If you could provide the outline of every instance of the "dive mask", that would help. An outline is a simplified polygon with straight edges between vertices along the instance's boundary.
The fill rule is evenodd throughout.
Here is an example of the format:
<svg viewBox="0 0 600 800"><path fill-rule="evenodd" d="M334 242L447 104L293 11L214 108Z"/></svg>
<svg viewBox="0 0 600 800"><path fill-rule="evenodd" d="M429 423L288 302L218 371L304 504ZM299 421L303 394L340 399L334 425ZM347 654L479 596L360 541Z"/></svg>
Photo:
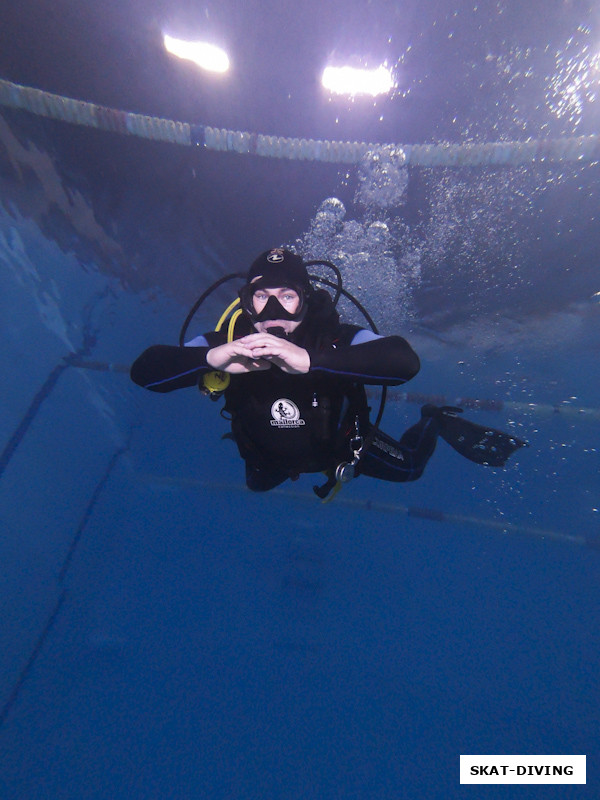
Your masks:
<svg viewBox="0 0 600 800"><path fill-rule="evenodd" d="M275 296L271 295L264 307L259 313L256 312L253 302L253 296L257 290L272 287L265 287L263 283L259 280L254 283L250 283L243 286L239 293L242 308L248 315L253 322L262 322L272 320L280 320L301 321L304 317L307 309L306 298L306 292L300 287L294 286L284 287L292 289L298 294L299 300L298 309L293 314L286 310Z"/></svg>

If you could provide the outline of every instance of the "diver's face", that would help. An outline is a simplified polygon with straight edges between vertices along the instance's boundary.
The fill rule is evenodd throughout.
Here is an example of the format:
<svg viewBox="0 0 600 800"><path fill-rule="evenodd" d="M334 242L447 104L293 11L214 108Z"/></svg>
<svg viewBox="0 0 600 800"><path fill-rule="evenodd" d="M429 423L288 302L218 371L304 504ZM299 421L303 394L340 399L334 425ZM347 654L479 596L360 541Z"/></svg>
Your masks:
<svg viewBox="0 0 600 800"><path fill-rule="evenodd" d="M280 288L260 288L256 289L252 297L252 301L254 309L257 314L261 313L269 301L270 297L274 297L280 303L284 310L294 315L298 310L300 305L300 298L297 292L290 288L282 287ZM281 327L286 333L290 333L296 329L301 322L297 320L285 320L274 319L254 322L255 329L259 332L268 332L268 328L275 327Z"/></svg>

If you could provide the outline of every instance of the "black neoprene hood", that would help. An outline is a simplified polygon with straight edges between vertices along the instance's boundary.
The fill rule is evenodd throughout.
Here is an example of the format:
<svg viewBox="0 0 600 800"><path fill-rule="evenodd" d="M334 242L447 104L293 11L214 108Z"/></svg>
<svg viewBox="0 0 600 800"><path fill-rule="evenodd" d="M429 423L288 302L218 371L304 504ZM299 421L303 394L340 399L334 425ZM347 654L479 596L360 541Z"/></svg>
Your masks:
<svg viewBox="0 0 600 800"><path fill-rule="evenodd" d="M288 288L301 289L309 292L311 287L307 270L301 257L286 249L278 248L266 251L256 258L250 267L247 276L247 283L253 283L255 288Z"/></svg>

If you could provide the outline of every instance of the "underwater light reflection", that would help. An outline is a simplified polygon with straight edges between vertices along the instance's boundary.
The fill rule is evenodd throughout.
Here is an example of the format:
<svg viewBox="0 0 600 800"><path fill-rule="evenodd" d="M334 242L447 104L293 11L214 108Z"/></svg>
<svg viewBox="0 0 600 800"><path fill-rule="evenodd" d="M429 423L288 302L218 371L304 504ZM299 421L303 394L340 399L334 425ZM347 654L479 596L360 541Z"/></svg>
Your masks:
<svg viewBox="0 0 600 800"><path fill-rule="evenodd" d="M322 76L322 83L323 87L333 93L351 96L360 95L368 95L375 96L389 93L394 87L394 81L390 69L381 64L377 69L354 68L349 66L339 67L326 66Z"/></svg>
<svg viewBox="0 0 600 800"><path fill-rule="evenodd" d="M175 38L165 34L163 39L166 50L170 53L182 59L191 61L201 68L207 71L219 73L224 73L228 71L230 64L228 56L226 52L217 46L207 42L197 41L187 41Z"/></svg>

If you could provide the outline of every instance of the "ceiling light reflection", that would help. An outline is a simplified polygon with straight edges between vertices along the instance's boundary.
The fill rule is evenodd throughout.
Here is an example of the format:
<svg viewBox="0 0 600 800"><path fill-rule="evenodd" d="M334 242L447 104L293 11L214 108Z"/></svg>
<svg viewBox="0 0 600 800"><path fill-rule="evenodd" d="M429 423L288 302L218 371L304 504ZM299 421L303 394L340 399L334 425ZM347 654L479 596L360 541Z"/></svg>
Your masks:
<svg viewBox="0 0 600 800"><path fill-rule="evenodd" d="M342 67L326 67L322 76L322 83L323 87L333 93L351 96L360 95L366 95L375 96L389 93L395 86L391 71L388 67L382 65L375 69L363 69L346 66Z"/></svg>
<svg viewBox="0 0 600 800"><path fill-rule="evenodd" d="M195 41L187 41L175 38L165 34L163 39L166 50L170 53L182 59L189 60L193 62L202 69L213 72L223 73L228 71L230 64L229 59L226 52L217 46L207 42Z"/></svg>

